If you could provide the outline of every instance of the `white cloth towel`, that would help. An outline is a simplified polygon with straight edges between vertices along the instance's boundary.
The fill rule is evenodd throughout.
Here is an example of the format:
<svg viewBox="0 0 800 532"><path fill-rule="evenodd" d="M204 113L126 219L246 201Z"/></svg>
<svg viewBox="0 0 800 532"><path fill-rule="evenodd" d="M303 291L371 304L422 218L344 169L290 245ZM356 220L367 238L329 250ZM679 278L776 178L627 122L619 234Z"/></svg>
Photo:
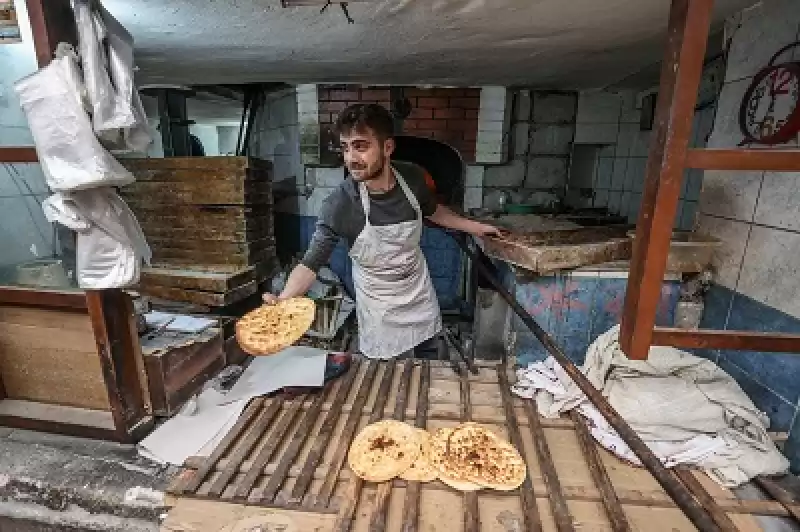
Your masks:
<svg viewBox="0 0 800 532"><path fill-rule="evenodd" d="M761 474L777 474L786 472L789 465L767 434L768 417L758 410L732 377L710 361L670 347L652 347L646 361L629 360L619 346L619 325L598 338L590 347L581 370L667 467L683 464L697 465L724 487L738 486ZM511 390L520 397L535 398L541 415L552 418L575 408L586 418L593 436L602 446L626 461L640 466L638 459L554 359L550 358L517 371L518 380Z"/></svg>

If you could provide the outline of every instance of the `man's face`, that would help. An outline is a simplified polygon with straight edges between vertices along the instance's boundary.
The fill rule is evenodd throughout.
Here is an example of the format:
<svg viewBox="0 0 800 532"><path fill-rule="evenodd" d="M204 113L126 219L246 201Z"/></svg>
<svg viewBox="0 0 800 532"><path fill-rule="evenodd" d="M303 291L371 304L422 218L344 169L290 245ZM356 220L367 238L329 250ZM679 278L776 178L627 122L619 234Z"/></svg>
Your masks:
<svg viewBox="0 0 800 532"><path fill-rule="evenodd" d="M384 169L394 148L394 141L390 139L381 141L371 130L366 129L362 131L353 130L340 135L340 142L345 165L353 178L356 182L368 181L378 178Z"/></svg>

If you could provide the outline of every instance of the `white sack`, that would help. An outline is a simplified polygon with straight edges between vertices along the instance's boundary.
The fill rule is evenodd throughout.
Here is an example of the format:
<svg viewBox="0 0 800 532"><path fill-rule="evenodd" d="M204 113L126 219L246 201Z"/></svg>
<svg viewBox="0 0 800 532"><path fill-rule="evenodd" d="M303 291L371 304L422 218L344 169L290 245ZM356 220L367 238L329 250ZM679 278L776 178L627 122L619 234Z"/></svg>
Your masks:
<svg viewBox="0 0 800 532"><path fill-rule="evenodd" d="M81 100L82 88L76 57L71 53L65 53L40 70L18 81L14 86L27 117L42 168L49 188L56 192L86 189L101 186L121 186L134 182L134 177L98 142Z"/></svg>
<svg viewBox="0 0 800 532"><path fill-rule="evenodd" d="M138 283L141 271L142 261L149 264L151 257L151 252L136 218L122 199L110 188L101 188L92 190L53 195L42 203L48 221L61 223L77 232L77 275L79 286L86 289L124 288Z"/></svg>
<svg viewBox="0 0 800 532"><path fill-rule="evenodd" d="M75 4L76 25L78 29L81 61L86 89L91 106L93 127L101 141L111 150L144 152L152 140L147 124L147 119L138 92L135 88L133 77L134 60L132 36L98 3L87 0L77 0Z"/></svg>
<svg viewBox="0 0 800 532"><path fill-rule="evenodd" d="M699 466L724 487L735 487L757 476L785 473L789 465L767 433L768 417L758 410L732 377L710 361L670 347L652 347L645 361L628 359L619 346L619 325L598 338L590 347L581 370L592 383L668 468L682 463ZM608 450L626 461L639 465L639 460L559 365L552 357L517 371L518 381L511 389L519 396L536 399L539 412L546 417L555 417L574 408L587 419L593 437Z"/></svg>

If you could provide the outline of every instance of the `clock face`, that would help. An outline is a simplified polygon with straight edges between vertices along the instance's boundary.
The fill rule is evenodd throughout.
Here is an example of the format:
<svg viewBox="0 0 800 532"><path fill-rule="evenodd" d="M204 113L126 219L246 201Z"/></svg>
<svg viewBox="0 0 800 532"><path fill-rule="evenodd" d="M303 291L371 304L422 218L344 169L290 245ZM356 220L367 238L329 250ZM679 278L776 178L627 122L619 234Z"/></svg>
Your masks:
<svg viewBox="0 0 800 532"><path fill-rule="evenodd" d="M755 79L746 96L743 106L741 117L741 124L743 131L750 141L765 143L775 143L784 142L797 132L786 130L792 128L800 100L800 76L797 69L787 65L781 65L766 70Z"/></svg>

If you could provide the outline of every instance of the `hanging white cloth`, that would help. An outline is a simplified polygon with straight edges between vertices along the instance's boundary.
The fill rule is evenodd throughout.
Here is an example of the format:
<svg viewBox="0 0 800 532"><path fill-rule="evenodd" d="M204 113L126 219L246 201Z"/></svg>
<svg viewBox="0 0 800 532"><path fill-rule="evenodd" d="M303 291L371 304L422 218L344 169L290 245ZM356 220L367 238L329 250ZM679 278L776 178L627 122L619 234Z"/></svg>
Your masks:
<svg viewBox="0 0 800 532"><path fill-rule="evenodd" d="M770 420L758 410L731 376L710 361L670 347L652 347L647 360L629 360L619 346L619 325L598 338L590 347L581 370L667 467L683 464L695 465L703 469L720 484L727 487L738 486L761 474L777 474L786 472L790 464L775 446L767 432ZM520 397L535 398L540 413L546 417L555 417L575 408L586 418L593 436L602 446L626 461L640 466L638 459L554 359L550 358L517 371L518 380L511 390Z"/></svg>
<svg viewBox="0 0 800 532"><path fill-rule="evenodd" d="M420 242L423 226L421 209L418 201L400 174L395 171L393 175L417 214L415 220L382 226L373 226L369 221L370 203L368 191L363 183L358 184L365 217L365 227L356 239L350 251L350 256L353 260L353 281L356 294L356 307L359 330L359 349L368 358L387 359L395 357L417 346L440 332L442 327L440 310L426 262L420 247Z"/></svg>

